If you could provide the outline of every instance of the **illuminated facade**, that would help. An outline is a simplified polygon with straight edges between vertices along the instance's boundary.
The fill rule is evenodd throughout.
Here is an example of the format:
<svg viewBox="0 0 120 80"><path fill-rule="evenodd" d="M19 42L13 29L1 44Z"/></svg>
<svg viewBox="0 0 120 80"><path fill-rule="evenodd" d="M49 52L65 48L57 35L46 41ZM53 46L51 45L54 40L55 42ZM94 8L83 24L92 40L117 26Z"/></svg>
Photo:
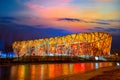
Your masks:
<svg viewBox="0 0 120 80"><path fill-rule="evenodd" d="M34 40L24 41L20 41L14 42L12 46L15 54L20 56L24 55L41 56L87 56L85 55L92 56L108 56L110 53L112 38L110 34L109 33L101 32L88 32L86 33L82 33L74 34L58 37L49 38Z"/></svg>

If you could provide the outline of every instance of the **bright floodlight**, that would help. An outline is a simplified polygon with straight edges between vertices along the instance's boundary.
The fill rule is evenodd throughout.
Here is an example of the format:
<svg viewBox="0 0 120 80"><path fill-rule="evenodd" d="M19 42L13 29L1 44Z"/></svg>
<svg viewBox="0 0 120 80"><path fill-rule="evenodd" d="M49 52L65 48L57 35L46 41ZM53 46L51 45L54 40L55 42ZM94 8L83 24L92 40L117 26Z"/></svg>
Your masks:
<svg viewBox="0 0 120 80"><path fill-rule="evenodd" d="M100 59L96 56L95 59L96 60Z"/></svg>

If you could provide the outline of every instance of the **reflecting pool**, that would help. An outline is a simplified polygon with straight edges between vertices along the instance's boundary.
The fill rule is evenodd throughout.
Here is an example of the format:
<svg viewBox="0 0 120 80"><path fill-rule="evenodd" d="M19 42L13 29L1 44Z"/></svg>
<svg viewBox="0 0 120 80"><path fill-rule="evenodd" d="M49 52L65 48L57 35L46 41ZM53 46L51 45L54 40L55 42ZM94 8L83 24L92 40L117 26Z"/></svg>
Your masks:
<svg viewBox="0 0 120 80"><path fill-rule="evenodd" d="M62 63L46 64L32 64L16 65L4 65L6 66L0 65L0 80L43 80L57 77L66 75L70 75L75 74L82 73L92 70L97 69L102 67L115 66L120 66L120 63L104 62L88 63L84 62L86 63Z"/></svg>

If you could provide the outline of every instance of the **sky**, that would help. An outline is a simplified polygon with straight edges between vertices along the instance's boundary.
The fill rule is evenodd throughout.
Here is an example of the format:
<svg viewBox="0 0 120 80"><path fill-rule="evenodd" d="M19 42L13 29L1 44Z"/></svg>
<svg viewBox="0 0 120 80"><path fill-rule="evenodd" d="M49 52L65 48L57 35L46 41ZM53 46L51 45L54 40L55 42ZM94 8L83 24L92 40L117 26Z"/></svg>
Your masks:
<svg viewBox="0 0 120 80"><path fill-rule="evenodd" d="M12 44L12 42L16 41L27 40L43 38L48 37L61 36L73 33L90 32L98 31L107 32L111 34L113 38L112 47L112 49L116 48L120 48L120 14L120 0L0 0L0 50L4 50L4 47Z"/></svg>

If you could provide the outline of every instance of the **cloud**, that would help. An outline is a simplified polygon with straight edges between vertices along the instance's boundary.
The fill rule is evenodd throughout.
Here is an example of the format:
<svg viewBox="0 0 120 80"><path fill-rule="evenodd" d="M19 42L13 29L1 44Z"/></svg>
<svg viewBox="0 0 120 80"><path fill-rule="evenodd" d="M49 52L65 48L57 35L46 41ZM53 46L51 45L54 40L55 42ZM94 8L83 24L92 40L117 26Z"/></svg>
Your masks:
<svg viewBox="0 0 120 80"><path fill-rule="evenodd" d="M35 9L39 7L37 4L29 3L24 3L24 6L25 4L28 8L32 9Z"/></svg>
<svg viewBox="0 0 120 80"><path fill-rule="evenodd" d="M120 27L115 27L107 28L97 27L93 27L95 28L87 29L89 31L98 31L111 33L113 35L119 35L120 33Z"/></svg>
<svg viewBox="0 0 120 80"><path fill-rule="evenodd" d="M24 20L22 18L18 17L13 17L7 16L9 17L0 17L0 21L17 21Z"/></svg>
<svg viewBox="0 0 120 80"><path fill-rule="evenodd" d="M104 30L104 28L100 27L94 27L94 29L99 30Z"/></svg>
<svg viewBox="0 0 120 80"><path fill-rule="evenodd" d="M110 20L110 22L120 22L120 20Z"/></svg>
<svg viewBox="0 0 120 80"><path fill-rule="evenodd" d="M105 25L110 25L110 23L107 23L109 22L99 20L95 21L89 21L76 18L58 18L57 21L62 21L75 22L80 22L89 23L93 23Z"/></svg>
<svg viewBox="0 0 120 80"><path fill-rule="evenodd" d="M95 28L91 28L87 29L88 32L92 32L97 31L104 32L105 30L105 28L99 27L93 27Z"/></svg>
<svg viewBox="0 0 120 80"><path fill-rule="evenodd" d="M11 24L14 23L19 24L32 26L35 25L45 25L43 24L47 25L48 21L47 23L47 20L39 17L29 16L23 16L19 17L0 17L0 23L5 24L6 23L7 25L7 23Z"/></svg>
<svg viewBox="0 0 120 80"><path fill-rule="evenodd" d="M13 17L0 17L0 19L11 20L15 20L15 18Z"/></svg>
<svg viewBox="0 0 120 80"><path fill-rule="evenodd" d="M68 3L72 1L73 0L58 0L61 2ZM55 2L57 0L52 0Z"/></svg>
<svg viewBox="0 0 120 80"><path fill-rule="evenodd" d="M75 18L58 18L57 21L62 21L75 22L81 22L82 20Z"/></svg>
<svg viewBox="0 0 120 80"><path fill-rule="evenodd" d="M106 32L120 32L120 28L109 28L104 30L108 31Z"/></svg>
<svg viewBox="0 0 120 80"><path fill-rule="evenodd" d="M116 2L118 0L95 0L93 1L100 2Z"/></svg>
<svg viewBox="0 0 120 80"><path fill-rule="evenodd" d="M0 17L0 23L10 23L15 20L17 19L13 17L12 17Z"/></svg>
<svg viewBox="0 0 120 80"><path fill-rule="evenodd" d="M110 21L108 20L95 19L94 19L90 21L87 21L87 23L93 23L105 25L110 25Z"/></svg>
<svg viewBox="0 0 120 80"><path fill-rule="evenodd" d="M52 17L57 17L70 16L74 16L72 15L76 13L73 11L73 6L61 5L60 4L55 6L49 6L39 5L31 3L27 3L25 4L31 11L32 9L33 14L37 15L35 16L40 16L46 18L52 18L50 17L54 18ZM68 13L69 12L71 13Z"/></svg>
<svg viewBox="0 0 120 80"><path fill-rule="evenodd" d="M118 19L115 20L115 19L106 20L96 19L94 21L90 21L87 23L93 23L106 25L112 25L112 23L116 23L120 24L120 20Z"/></svg>
<svg viewBox="0 0 120 80"><path fill-rule="evenodd" d="M94 23L106 25L110 25L111 24L106 22L102 22L98 21L100 22L94 22Z"/></svg>
<svg viewBox="0 0 120 80"><path fill-rule="evenodd" d="M26 6L28 6L32 8L38 6L36 7L42 6L46 7L51 6L63 5L67 5L69 3L73 1L71 0L31 0L27 1L28 0L24 1L18 1L21 2Z"/></svg>
<svg viewBox="0 0 120 80"><path fill-rule="evenodd" d="M100 21L111 22L120 22L120 19L105 19L107 20L101 19L95 19L93 20Z"/></svg>

